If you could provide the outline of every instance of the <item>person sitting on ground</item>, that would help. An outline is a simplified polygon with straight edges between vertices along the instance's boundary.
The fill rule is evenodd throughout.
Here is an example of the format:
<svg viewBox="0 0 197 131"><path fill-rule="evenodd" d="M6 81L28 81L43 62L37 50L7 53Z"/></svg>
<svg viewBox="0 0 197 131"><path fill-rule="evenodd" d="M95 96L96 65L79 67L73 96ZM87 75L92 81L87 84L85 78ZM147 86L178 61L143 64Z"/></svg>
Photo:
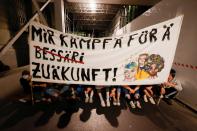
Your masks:
<svg viewBox="0 0 197 131"><path fill-rule="evenodd" d="M161 97L164 97L164 101L165 101L170 105L172 105L172 100L178 93L178 92L182 91L182 87L180 81L176 80L175 75L176 77L176 71L173 69L171 69L167 82L165 82L160 86L162 87L161 92Z"/></svg>
<svg viewBox="0 0 197 131"><path fill-rule="evenodd" d="M109 97L110 99L109 94L109 87L100 86L96 86L97 93L98 93L101 104L102 107L106 107L104 106L110 107L110 102ZM101 90L103 90L101 89L105 88L106 100L106 105L104 99L103 98Z"/></svg>
<svg viewBox="0 0 197 131"><path fill-rule="evenodd" d="M136 108L136 105L140 110L142 108L139 100L140 96L139 92L140 86L133 86L135 87L131 86L126 85L122 86L126 89L125 92L125 96L128 101L129 99L129 103L131 106L131 108Z"/></svg>
<svg viewBox="0 0 197 131"><path fill-rule="evenodd" d="M85 103L89 103L87 102L92 103L93 103L93 97L94 93L93 86L88 85L85 89L84 91L85 95Z"/></svg>
<svg viewBox="0 0 197 131"><path fill-rule="evenodd" d="M117 106L115 105L120 106L120 97L121 91L121 87L116 86L118 87L113 87L110 94L110 97L113 97L113 105L114 105Z"/></svg>
<svg viewBox="0 0 197 131"><path fill-rule="evenodd" d="M153 98L153 94L154 95L152 88L153 90L153 86L151 85L147 86L143 86L144 90L143 88L144 95L143 98L144 98L144 102L148 102L148 100L149 100L151 104L156 104ZM148 97L148 98L147 99L147 97Z"/></svg>
<svg viewBox="0 0 197 131"><path fill-rule="evenodd" d="M60 85L52 83L48 83L45 89L45 97L47 100L47 101L51 102L52 101L53 102L59 100L61 99L59 99L61 94L60 88L59 90Z"/></svg>
<svg viewBox="0 0 197 131"><path fill-rule="evenodd" d="M38 102L46 101L45 95L45 91L47 86L47 83L43 82L31 82L32 94L33 98L33 102L39 103Z"/></svg>
<svg viewBox="0 0 197 131"><path fill-rule="evenodd" d="M20 79L20 83L23 89L24 93L29 94L31 93L31 89L30 80L31 82L30 72L26 70L24 70L23 72L22 70L22 75Z"/></svg>
<svg viewBox="0 0 197 131"><path fill-rule="evenodd" d="M36 84L38 85L33 84L33 86L39 86L37 87L43 88L43 93L41 93L42 95L42 101L52 102L59 101L63 99L64 95L65 92L69 91L69 85L64 84L48 83L44 83L42 84Z"/></svg>

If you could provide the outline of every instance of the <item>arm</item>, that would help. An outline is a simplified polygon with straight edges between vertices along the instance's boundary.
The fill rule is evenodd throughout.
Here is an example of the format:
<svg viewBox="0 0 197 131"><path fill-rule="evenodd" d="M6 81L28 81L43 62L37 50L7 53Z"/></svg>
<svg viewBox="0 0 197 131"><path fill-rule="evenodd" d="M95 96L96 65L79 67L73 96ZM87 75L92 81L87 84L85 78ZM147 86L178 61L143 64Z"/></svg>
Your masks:
<svg viewBox="0 0 197 131"><path fill-rule="evenodd" d="M172 82L165 82L164 85L166 86L175 87L177 84L178 83Z"/></svg>
<svg viewBox="0 0 197 131"><path fill-rule="evenodd" d="M125 85L123 87L128 90L130 90L128 91L132 94L135 93L135 88L134 90L129 87L131 86Z"/></svg>
<svg viewBox="0 0 197 131"><path fill-rule="evenodd" d="M178 79L176 82L177 82L176 86L174 87L178 92L179 90L179 92L183 90L181 83Z"/></svg>
<svg viewBox="0 0 197 131"><path fill-rule="evenodd" d="M136 86L134 90L136 92L138 89L139 91L140 86Z"/></svg>
<svg viewBox="0 0 197 131"><path fill-rule="evenodd" d="M110 95L110 97L116 96L115 95L116 88L112 88Z"/></svg>

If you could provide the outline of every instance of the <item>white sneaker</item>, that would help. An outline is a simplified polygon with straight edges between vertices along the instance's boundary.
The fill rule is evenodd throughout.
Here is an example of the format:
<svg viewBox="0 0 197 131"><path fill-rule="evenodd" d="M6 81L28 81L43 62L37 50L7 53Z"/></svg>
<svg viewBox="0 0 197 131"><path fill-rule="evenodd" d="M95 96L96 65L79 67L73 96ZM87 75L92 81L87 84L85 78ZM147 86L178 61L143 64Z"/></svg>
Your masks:
<svg viewBox="0 0 197 131"><path fill-rule="evenodd" d="M117 104L117 106L120 106L120 101L118 99Z"/></svg>
<svg viewBox="0 0 197 131"><path fill-rule="evenodd" d="M130 104L132 108L136 108L136 107L133 101L130 101Z"/></svg>
<svg viewBox="0 0 197 131"><path fill-rule="evenodd" d="M155 105L156 104L153 98L151 96L149 99L150 103Z"/></svg>
<svg viewBox="0 0 197 131"><path fill-rule="evenodd" d="M113 101L113 105L116 106L117 104L117 102L115 101Z"/></svg>
<svg viewBox="0 0 197 131"><path fill-rule="evenodd" d="M85 99L85 103L88 103L89 99L89 97L86 97Z"/></svg>
<svg viewBox="0 0 197 131"><path fill-rule="evenodd" d="M147 96L145 94L144 97L144 102L148 102Z"/></svg>
<svg viewBox="0 0 197 131"><path fill-rule="evenodd" d="M26 103L27 101L24 99L19 99L20 102Z"/></svg>
<svg viewBox="0 0 197 131"><path fill-rule="evenodd" d="M73 99L76 99L76 95L74 95L70 97Z"/></svg>
<svg viewBox="0 0 197 131"><path fill-rule="evenodd" d="M89 99L89 103L93 103L93 98L91 96Z"/></svg>
<svg viewBox="0 0 197 131"><path fill-rule="evenodd" d="M142 108L140 102L138 100L136 103L137 107L141 109Z"/></svg>
<svg viewBox="0 0 197 131"><path fill-rule="evenodd" d="M160 95L160 98L164 98L164 96L162 95Z"/></svg>
<svg viewBox="0 0 197 131"><path fill-rule="evenodd" d="M101 106L104 107L105 107L105 102L103 101L101 101Z"/></svg>
<svg viewBox="0 0 197 131"><path fill-rule="evenodd" d="M110 107L110 101L108 100L106 100L106 103L107 107Z"/></svg>

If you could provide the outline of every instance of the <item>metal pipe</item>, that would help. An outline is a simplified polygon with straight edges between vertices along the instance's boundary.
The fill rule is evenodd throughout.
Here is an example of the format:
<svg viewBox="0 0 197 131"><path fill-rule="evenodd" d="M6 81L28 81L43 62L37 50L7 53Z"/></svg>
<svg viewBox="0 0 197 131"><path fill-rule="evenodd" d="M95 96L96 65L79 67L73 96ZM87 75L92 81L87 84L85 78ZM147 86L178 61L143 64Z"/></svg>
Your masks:
<svg viewBox="0 0 197 131"><path fill-rule="evenodd" d="M32 2L34 5L38 14L40 17L43 23L47 26L48 26L48 24L44 16L40 10L39 6L36 0L32 0Z"/></svg>
<svg viewBox="0 0 197 131"><path fill-rule="evenodd" d="M3 46L0 50L0 59L6 52L14 43L21 35L28 27L31 22L37 17L38 17L38 12L35 14L34 15L21 29L20 29L13 38L9 40L7 44L4 45L6 46ZM46 6L52 1L50 0L48 0L40 9L40 11L43 11Z"/></svg>

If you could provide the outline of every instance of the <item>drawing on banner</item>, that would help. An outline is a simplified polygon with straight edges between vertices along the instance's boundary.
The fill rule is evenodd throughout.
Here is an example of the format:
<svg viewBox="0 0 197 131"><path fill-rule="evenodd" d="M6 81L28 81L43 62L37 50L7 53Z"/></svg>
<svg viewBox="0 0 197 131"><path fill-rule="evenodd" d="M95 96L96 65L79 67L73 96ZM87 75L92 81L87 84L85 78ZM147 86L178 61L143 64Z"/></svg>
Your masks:
<svg viewBox="0 0 197 131"><path fill-rule="evenodd" d="M134 60L129 63L128 62L125 66L124 73L124 81L132 81L139 80L150 79L148 78L153 79L157 78L158 71L159 72L161 72L164 67L164 58L162 57L158 54L153 54L149 55L148 53L144 53L139 55L137 63L135 60L134 62Z"/></svg>

